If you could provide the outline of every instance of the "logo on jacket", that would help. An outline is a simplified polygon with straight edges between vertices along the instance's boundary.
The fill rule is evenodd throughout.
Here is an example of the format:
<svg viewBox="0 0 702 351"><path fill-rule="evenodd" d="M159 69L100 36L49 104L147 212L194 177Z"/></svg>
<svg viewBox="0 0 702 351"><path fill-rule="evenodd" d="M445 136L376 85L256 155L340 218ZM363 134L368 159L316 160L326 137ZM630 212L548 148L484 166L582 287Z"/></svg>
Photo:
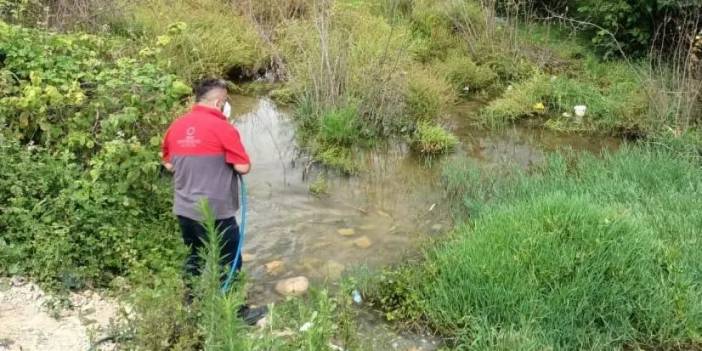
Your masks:
<svg viewBox="0 0 702 351"><path fill-rule="evenodd" d="M186 134L185 138L177 140L177 142L181 147L190 148L197 147L197 145L201 143L200 139L195 138L196 128L193 126L191 126L186 129Z"/></svg>

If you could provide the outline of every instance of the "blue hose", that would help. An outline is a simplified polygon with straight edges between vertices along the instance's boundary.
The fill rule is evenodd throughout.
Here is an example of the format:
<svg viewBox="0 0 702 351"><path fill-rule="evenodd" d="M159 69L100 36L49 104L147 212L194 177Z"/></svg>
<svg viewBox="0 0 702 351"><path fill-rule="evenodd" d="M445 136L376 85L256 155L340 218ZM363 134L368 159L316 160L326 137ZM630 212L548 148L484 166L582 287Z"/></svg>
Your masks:
<svg viewBox="0 0 702 351"><path fill-rule="evenodd" d="M239 264L239 260L241 259L241 253L245 237L245 233L247 209L247 189L242 175L237 173L240 189L239 193L241 208L241 218L239 228L239 238L235 257L230 268L226 279L222 287L222 291L225 295L230 290L232 282L236 274L236 268Z"/></svg>

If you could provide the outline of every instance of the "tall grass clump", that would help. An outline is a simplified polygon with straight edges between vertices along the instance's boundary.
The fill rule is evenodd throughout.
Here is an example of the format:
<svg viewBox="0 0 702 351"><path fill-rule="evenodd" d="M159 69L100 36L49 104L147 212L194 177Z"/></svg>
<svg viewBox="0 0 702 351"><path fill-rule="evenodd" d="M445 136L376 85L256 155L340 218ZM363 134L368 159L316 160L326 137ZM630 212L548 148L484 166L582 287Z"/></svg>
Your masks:
<svg viewBox="0 0 702 351"><path fill-rule="evenodd" d="M435 155L450 152L458 143L457 138L439 125L435 125L429 122L422 122L417 125L417 129L411 139L412 148L421 154L426 155Z"/></svg>
<svg viewBox="0 0 702 351"><path fill-rule="evenodd" d="M478 65L467 55L460 53L452 53L445 60L437 65L439 70L444 77L446 81L450 82L455 92L460 95L465 97L469 97L482 92L489 92L498 79L498 75L487 66L482 66Z"/></svg>
<svg viewBox="0 0 702 351"><path fill-rule="evenodd" d="M385 289L382 282L375 288L380 300L388 291L402 291L405 299L415 300L416 311L405 311L404 316L422 321L454 341L457 348L534 350L539 349L570 350L574 349L601 350L628 348L684 348L699 344L702 325L702 288L696 283L702 271L698 234L702 219L702 172L699 167L699 155L678 153L677 148L656 146L625 147L621 151L601 158L585 155L577 159L560 155L552 156L546 164L529 173L514 171L503 173L503 180L495 180L495 174L457 163L447 166L446 178L461 221L468 212L472 220L458 227L451 239L428 250L426 261L416 266L405 276L414 277L403 286Z"/></svg>
<svg viewBox="0 0 702 351"><path fill-rule="evenodd" d="M161 55L168 63L169 68L183 78L192 81L209 76L222 76L231 75L233 79L255 75L258 70L263 69L270 63L270 55L267 47L252 24L233 7L225 2L210 0L195 2L179 0L171 1L149 0L129 2L128 10L133 14L131 23L144 31L147 36L157 38L157 44L161 51Z"/></svg>
<svg viewBox="0 0 702 351"><path fill-rule="evenodd" d="M409 73L405 95L405 101L407 113L411 121L418 121L422 122L435 120L442 116L447 111L449 106L454 102L456 96L450 86L446 81L429 70L420 68Z"/></svg>

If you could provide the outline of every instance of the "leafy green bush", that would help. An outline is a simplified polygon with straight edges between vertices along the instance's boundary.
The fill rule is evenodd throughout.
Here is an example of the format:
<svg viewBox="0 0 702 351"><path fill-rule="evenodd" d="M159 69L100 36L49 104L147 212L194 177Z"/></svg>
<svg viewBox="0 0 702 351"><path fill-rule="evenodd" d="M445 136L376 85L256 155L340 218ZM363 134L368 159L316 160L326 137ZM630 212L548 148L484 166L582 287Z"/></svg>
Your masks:
<svg viewBox="0 0 702 351"><path fill-rule="evenodd" d="M180 254L176 227L170 215L170 188L168 180L159 176L158 137L191 89L147 57L133 58L120 56L123 46L120 42L83 34L59 35L0 24L0 50L6 55L0 70L0 122L3 126L1 138L3 151L0 157L8 166L2 168L2 189L0 193L4 209L0 213L0 229L5 234L0 244L3 272L27 274L56 288L74 288L86 285L106 285L115 275L123 275L132 269L144 267L160 270L176 264Z"/></svg>
<svg viewBox="0 0 702 351"><path fill-rule="evenodd" d="M412 140L412 145L413 149L422 154L427 155L433 155L445 153L451 151L458 143L457 138L452 134L440 126L427 122L423 122L418 125Z"/></svg>
<svg viewBox="0 0 702 351"><path fill-rule="evenodd" d="M608 1L586 0L552 0L540 2L539 6L559 13L563 13L569 17L595 24L584 28L587 36L598 49L604 57L621 56L621 50L627 55L636 56L644 56L648 54L655 41L659 45L665 43L666 49L670 51L680 49L674 44L681 38L694 36L702 15L702 4L698 1L660 1L652 2L644 0L634 0L630 1L622 0Z"/></svg>
<svg viewBox="0 0 702 351"><path fill-rule="evenodd" d="M600 350L633 347L665 348L699 343L702 289L695 283L702 272L699 242L694 239L702 222L702 175L697 158L688 158L663 147L640 146L600 158L586 155L575 161L559 156L551 157L547 164L529 173L515 172L497 177L489 171L480 172L471 167L449 165L455 204L461 206L481 205L472 222L459 227L453 239L430 249L425 261L408 275L414 280L395 290L419 300L417 311L429 324L457 342L459 348L471 345L480 349L577 349Z"/></svg>

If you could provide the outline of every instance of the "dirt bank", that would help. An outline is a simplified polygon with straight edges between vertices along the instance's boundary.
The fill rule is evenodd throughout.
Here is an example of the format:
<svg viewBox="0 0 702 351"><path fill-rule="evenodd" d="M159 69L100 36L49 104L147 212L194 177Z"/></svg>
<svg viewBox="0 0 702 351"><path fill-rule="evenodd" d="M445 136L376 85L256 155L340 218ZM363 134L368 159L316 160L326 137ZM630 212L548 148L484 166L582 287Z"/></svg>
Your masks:
<svg viewBox="0 0 702 351"><path fill-rule="evenodd" d="M117 303L113 300L91 291L86 291L79 293L71 293L68 299L69 308L55 309L49 308L51 300L37 285L18 277L11 278L0 278L0 351L19 350L25 351L32 350L89 350L91 338L96 339L104 336L112 318L116 316L118 309ZM114 345L105 345L100 350L111 350Z"/></svg>

